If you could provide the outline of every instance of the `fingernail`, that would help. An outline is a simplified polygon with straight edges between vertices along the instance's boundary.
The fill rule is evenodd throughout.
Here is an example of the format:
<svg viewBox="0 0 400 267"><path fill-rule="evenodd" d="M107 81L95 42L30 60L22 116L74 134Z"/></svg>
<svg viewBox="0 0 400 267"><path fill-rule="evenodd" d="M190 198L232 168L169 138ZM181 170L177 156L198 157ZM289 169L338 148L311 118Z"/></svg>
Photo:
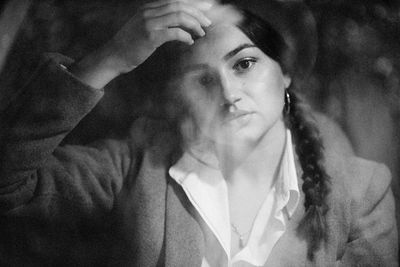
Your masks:
<svg viewBox="0 0 400 267"><path fill-rule="evenodd" d="M206 2L198 2L200 3L196 3L196 7L200 9L201 10L209 10L213 5L212 3Z"/></svg>
<svg viewBox="0 0 400 267"><path fill-rule="evenodd" d="M200 35L200 36L204 36L205 35L205 31L202 29L201 28Z"/></svg>
<svg viewBox="0 0 400 267"><path fill-rule="evenodd" d="M204 18L206 25L205 23L205 27L209 27L212 23L212 21L206 17L205 16L205 20Z"/></svg>

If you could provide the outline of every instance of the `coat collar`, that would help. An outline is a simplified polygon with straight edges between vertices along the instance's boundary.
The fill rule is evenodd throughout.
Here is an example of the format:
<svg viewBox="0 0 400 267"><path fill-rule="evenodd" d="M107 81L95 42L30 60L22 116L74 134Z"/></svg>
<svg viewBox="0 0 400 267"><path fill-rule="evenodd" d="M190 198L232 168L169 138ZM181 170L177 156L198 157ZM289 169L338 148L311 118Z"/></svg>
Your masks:
<svg viewBox="0 0 400 267"><path fill-rule="evenodd" d="M169 165L163 164L156 164L157 160L163 157L160 151L144 148L145 152L138 163L139 169L132 168L135 172L128 175L132 180L125 181L117 203L116 208L122 223L122 238L127 239L128 249L118 249L118 262L124 266L128 265L141 266L156 266L160 264L164 266L200 266L204 251L204 238L201 226L202 220L186 196L182 188L168 174ZM300 189L300 197L299 204L288 225L288 229L277 244L283 251L287 251L287 255L302 253L290 249L293 245L292 239L287 236L293 234L304 213L304 195ZM301 189L303 182L301 178L303 173L301 165L295 152L294 156L299 188ZM125 264L122 258L130 259ZM269 259L267 264L274 261Z"/></svg>
<svg viewBox="0 0 400 267"><path fill-rule="evenodd" d="M171 178L169 176L167 192L166 213L165 238L165 266L201 266L202 255L204 255L204 239L200 225L200 220L199 216L192 205L190 203L181 187Z"/></svg>
<svg viewBox="0 0 400 267"><path fill-rule="evenodd" d="M201 226L202 219L190 202L180 185L171 177L168 174L168 182L166 198L165 244L165 266L201 266L201 261L205 251L204 244L204 238ZM304 200L304 195L300 189L300 195L299 204L288 224L288 228L282 237L282 242L278 241L277 246L282 247L283 244L291 246L285 242L285 235L291 234L295 234L295 229L304 214L304 210L303 206ZM303 173L299 159L294 152L294 158L299 188L301 189L303 182L301 178ZM289 252L293 254L298 252ZM270 262L268 259L267 264Z"/></svg>

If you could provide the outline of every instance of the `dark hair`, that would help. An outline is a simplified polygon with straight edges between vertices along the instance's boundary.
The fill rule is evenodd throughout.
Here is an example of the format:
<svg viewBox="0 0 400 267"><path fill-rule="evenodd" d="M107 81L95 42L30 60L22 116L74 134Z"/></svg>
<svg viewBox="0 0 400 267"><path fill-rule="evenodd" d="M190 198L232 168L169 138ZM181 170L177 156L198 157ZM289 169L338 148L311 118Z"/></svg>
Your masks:
<svg viewBox="0 0 400 267"><path fill-rule="evenodd" d="M285 124L291 131L294 139L295 149L303 171L302 178L304 182L302 188L305 195L305 216L303 217L297 230L300 237L305 239L308 244L308 259L313 260L314 252L320 248L322 242L326 241L328 237L328 233L327 224L325 216L328 210L327 199L327 195L329 192L329 177L326 173L322 163L323 159L323 147L322 142L319 136L319 131L313 123L307 119L310 115L295 90L296 85L292 83L287 92L290 97L290 101L285 108L288 112L284 111ZM286 58L290 54L286 52L288 48L282 36L266 22L257 16L248 11L242 10L243 19L238 26L264 53L279 63L283 72L290 76L290 72L293 68L287 64L292 61Z"/></svg>

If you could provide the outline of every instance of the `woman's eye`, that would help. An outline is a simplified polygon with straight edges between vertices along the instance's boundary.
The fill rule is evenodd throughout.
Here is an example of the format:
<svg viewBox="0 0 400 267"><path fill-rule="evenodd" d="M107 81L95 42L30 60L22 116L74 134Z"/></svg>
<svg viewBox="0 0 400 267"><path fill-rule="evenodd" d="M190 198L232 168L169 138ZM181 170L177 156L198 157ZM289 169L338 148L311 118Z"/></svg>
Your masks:
<svg viewBox="0 0 400 267"><path fill-rule="evenodd" d="M245 58L247 59L243 59L236 63L233 67L236 71L240 72L244 72L251 68L256 62L256 59L252 58Z"/></svg>
<svg viewBox="0 0 400 267"><path fill-rule="evenodd" d="M204 87L208 87L212 85L214 82L214 77L211 75L206 74L208 75L203 75L200 77L198 82Z"/></svg>

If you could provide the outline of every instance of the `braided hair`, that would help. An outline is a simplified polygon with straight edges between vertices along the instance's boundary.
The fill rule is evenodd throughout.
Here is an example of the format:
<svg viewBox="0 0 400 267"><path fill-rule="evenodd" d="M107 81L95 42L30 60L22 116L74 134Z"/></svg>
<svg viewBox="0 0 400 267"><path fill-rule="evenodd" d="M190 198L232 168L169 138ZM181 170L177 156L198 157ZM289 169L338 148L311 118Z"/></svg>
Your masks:
<svg viewBox="0 0 400 267"><path fill-rule="evenodd" d="M309 115L299 96L295 91L295 85L293 84L284 92L288 94L290 101L285 101L284 116L286 126L291 130L295 146L295 150L303 170L302 179L304 182L301 188L305 195L305 214L300 223L297 230L299 236L307 241L308 247L307 258L313 260L315 251L319 249L322 243L327 241L328 233L326 218L326 214L328 210L327 200L327 196L329 192L329 177L326 172L322 163L323 159L323 145L319 136L319 132L315 125L307 119ZM262 19L248 11L242 9L243 19L237 27L252 40L263 52L274 60L279 63L284 73L290 73L292 67L288 64L292 61L286 57L290 54L286 52L288 47L281 35L266 22Z"/></svg>
<svg viewBox="0 0 400 267"><path fill-rule="evenodd" d="M307 108L303 105L301 100L297 94L288 90L287 93L291 101L285 103L285 110L289 111L284 113L286 126L291 130L295 146L295 150L301 165L303 171L302 178L303 182L302 189L305 195L304 207L306 212L298 227L298 234L308 242L308 258L312 260L315 251L319 249L322 241L327 241L328 233L326 218L325 216L329 208L327 204L327 196L329 192L329 178L322 164L323 156L323 147L322 142L319 136L319 132L315 125L308 119Z"/></svg>

